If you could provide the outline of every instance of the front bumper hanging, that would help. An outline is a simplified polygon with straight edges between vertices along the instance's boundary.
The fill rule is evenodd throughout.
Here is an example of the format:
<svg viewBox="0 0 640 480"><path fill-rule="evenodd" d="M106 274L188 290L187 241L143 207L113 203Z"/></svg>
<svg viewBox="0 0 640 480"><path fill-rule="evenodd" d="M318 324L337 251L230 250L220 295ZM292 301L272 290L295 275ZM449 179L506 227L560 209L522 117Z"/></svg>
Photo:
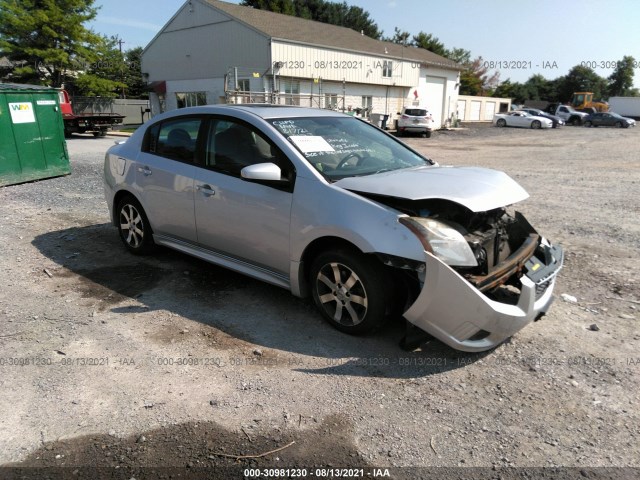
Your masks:
<svg viewBox="0 0 640 480"><path fill-rule="evenodd" d="M563 264L563 249L559 246L552 246L542 238L534 256L524 256L522 251L514 252L514 258L507 259L505 263L516 266L524 272L519 279L521 285L518 300L515 305L492 300L454 270L432 254L425 251L426 278L421 292L416 300L404 315L407 320L448 345L459 350L471 352L485 351L498 345L546 312L553 301L553 290L556 277Z"/></svg>

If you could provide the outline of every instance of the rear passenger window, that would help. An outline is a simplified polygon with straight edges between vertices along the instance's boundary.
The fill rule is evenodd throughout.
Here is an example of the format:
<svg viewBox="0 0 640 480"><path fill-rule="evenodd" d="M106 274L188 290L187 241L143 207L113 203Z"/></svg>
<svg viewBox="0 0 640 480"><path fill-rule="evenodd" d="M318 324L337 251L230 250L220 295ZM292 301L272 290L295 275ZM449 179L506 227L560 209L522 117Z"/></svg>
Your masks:
<svg viewBox="0 0 640 480"><path fill-rule="evenodd" d="M156 155L175 160L192 163L195 159L196 145L201 122L201 118L179 118L181 119L171 120L155 125L149 129L146 144L146 151Z"/></svg>

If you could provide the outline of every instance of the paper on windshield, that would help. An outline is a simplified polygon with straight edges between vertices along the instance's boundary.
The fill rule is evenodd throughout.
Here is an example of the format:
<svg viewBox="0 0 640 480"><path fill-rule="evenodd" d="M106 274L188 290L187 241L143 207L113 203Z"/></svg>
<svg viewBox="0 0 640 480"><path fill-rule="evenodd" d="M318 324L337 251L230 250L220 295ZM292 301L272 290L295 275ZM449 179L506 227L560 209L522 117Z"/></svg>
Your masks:
<svg viewBox="0 0 640 480"><path fill-rule="evenodd" d="M335 152L334 148L321 136L290 136L289 138L293 141L296 146L305 154L309 153L320 152Z"/></svg>

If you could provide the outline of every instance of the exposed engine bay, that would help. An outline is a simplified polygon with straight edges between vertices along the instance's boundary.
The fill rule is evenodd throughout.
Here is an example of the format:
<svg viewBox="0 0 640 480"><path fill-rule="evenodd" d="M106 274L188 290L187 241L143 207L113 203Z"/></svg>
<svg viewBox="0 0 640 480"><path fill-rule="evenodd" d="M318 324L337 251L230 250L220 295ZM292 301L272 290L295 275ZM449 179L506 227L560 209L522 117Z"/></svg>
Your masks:
<svg viewBox="0 0 640 480"><path fill-rule="evenodd" d="M412 217L428 218L438 220L459 232L467 242L477 262L477 266L458 266L453 268L480 291L487 292L505 284L519 287L518 279L528 260L535 255L540 243L540 237L523 215L516 211L503 207L483 212L473 212L467 208L454 202L438 199L412 200L363 194L372 199L396 209Z"/></svg>

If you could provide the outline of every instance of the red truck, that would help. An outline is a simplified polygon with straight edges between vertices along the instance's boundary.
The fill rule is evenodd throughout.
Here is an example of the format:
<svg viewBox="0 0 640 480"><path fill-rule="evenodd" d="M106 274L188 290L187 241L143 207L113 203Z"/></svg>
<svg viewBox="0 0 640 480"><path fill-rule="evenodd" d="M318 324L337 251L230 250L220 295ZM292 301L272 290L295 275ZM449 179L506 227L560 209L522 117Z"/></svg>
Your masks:
<svg viewBox="0 0 640 480"><path fill-rule="evenodd" d="M83 133L90 132L96 137L103 137L112 126L123 122L124 116L112 113L90 113L74 114L68 93L64 90L59 90L59 101L64 123L64 133L66 138L70 137L72 133Z"/></svg>

